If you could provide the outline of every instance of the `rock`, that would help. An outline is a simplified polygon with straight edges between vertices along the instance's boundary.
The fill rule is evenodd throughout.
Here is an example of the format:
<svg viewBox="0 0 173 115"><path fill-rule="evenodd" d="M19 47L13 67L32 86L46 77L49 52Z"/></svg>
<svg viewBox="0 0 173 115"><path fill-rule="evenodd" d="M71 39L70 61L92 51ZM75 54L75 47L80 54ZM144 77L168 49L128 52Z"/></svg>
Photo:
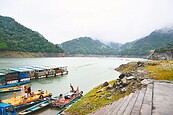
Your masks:
<svg viewBox="0 0 173 115"><path fill-rule="evenodd" d="M138 67L140 67L144 66L144 63L139 61L137 63Z"/></svg>
<svg viewBox="0 0 173 115"><path fill-rule="evenodd" d="M109 85L110 84L106 81L107 82L104 82L102 86L104 87Z"/></svg>
<svg viewBox="0 0 173 115"><path fill-rule="evenodd" d="M122 88L121 91L121 93L124 93L128 90L126 88Z"/></svg>
<svg viewBox="0 0 173 115"><path fill-rule="evenodd" d="M112 87L115 88L117 87L117 83L115 81Z"/></svg>
<svg viewBox="0 0 173 115"><path fill-rule="evenodd" d="M113 86L111 84L107 86L109 87L105 88L108 90L113 89Z"/></svg>
<svg viewBox="0 0 173 115"><path fill-rule="evenodd" d="M141 81L141 84L146 85L152 82L151 81L150 79L145 79Z"/></svg>
<svg viewBox="0 0 173 115"><path fill-rule="evenodd" d="M136 77L134 76L130 76L126 78L127 80L136 79Z"/></svg>
<svg viewBox="0 0 173 115"><path fill-rule="evenodd" d="M121 79L122 79L127 75L125 73L121 73L119 77Z"/></svg>
<svg viewBox="0 0 173 115"><path fill-rule="evenodd" d="M127 78L125 76L122 80L121 78L122 84L126 84L127 82Z"/></svg>

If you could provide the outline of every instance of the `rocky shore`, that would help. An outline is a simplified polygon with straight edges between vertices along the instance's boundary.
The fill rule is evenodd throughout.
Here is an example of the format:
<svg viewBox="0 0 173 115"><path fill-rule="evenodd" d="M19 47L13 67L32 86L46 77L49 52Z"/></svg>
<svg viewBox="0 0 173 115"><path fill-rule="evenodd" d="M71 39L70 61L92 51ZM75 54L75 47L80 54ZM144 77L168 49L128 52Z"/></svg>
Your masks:
<svg viewBox="0 0 173 115"><path fill-rule="evenodd" d="M113 81L104 83L95 88L87 94L79 101L69 108L65 113L69 115L76 115L80 114L82 115L90 113L98 109L115 101L135 91L146 87L149 82L150 84L151 80L151 79L168 80L173 80L173 76L172 78L173 72L173 61L148 61L142 62L138 61L140 62L131 62L127 64L123 64L114 70L121 72L119 78ZM164 76L165 77L160 77L160 76Z"/></svg>

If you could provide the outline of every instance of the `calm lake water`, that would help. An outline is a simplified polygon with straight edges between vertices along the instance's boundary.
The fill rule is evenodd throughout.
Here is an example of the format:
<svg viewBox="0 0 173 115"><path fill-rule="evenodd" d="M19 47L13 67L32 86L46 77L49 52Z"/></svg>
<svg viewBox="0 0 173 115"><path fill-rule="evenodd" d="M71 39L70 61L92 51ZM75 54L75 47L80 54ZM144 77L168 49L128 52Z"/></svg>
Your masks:
<svg viewBox="0 0 173 115"><path fill-rule="evenodd" d="M100 57L65 57L61 58L0 58L0 68L9 68L23 66L45 65L47 65L68 66L68 71L69 71L68 75L59 76L50 78L46 78L34 80L33 81L32 79L30 84L33 91L35 91L39 89L47 90L53 94L53 96L59 95L61 93L65 93L69 91L70 89L69 84L72 83L75 89L78 85L81 91L82 90L83 90L85 94L91 90L93 88L106 81L110 81L118 78L118 77L120 73L114 70L117 67L122 64L124 64L133 61L137 61L142 60L144 59L128 58L120 58ZM44 115L49 114L55 115L57 111L53 109L49 109L47 108L46 110L42 110L35 114L40 114ZM2 93L4 94L0 94L0 99L5 99L12 96L13 93Z"/></svg>

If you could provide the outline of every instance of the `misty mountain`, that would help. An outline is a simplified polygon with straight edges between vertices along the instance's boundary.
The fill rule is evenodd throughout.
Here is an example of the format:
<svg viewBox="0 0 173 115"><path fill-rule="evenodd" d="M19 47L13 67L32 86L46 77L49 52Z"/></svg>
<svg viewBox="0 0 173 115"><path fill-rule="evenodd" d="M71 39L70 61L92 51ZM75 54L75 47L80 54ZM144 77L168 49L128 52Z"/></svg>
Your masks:
<svg viewBox="0 0 173 115"><path fill-rule="evenodd" d="M162 29L156 30L152 32L152 33L145 37L140 39L133 42L127 43L122 46L121 49L122 50L120 54L123 55L135 55L137 56L148 55L150 54L150 50L151 50L167 49L168 48L168 44L171 43L173 43L173 28L164 28Z"/></svg>
<svg viewBox="0 0 173 115"><path fill-rule="evenodd" d="M119 48L119 44L115 44L111 43L111 45L106 45L106 44L99 41L100 40L95 40L89 37L82 37L75 39L65 42L61 44L60 45L64 51L65 53L72 54L87 54L102 55L117 55L119 51L112 48L113 47L118 49Z"/></svg>
<svg viewBox="0 0 173 115"><path fill-rule="evenodd" d="M168 48L168 44L173 43L173 28L164 28L162 29L156 30L147 36L137 40L123 44L111 42L106 44L98 40L93 40L92 38L88 37L82 37L65 42L60 45L63 49L64 49L65 53L72 54L88 54L107 55L118 55L137 56L135 57L142 56L146 56L150 54L150 50L155 50L166 49Z"/></svg>

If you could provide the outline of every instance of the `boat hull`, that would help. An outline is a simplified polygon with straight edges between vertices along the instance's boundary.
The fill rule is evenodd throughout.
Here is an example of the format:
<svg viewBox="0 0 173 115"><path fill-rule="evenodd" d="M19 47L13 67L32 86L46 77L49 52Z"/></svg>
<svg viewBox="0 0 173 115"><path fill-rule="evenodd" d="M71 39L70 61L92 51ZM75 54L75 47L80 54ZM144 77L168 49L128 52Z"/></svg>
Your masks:
<svg viewBox="0 0 173 115"><path fill-rule="evenodd" d="M68 106L72 104L77 101L77 100L81 98L82 95L78 95L80 96L76 96L70 99L65 99L65 100L62 104L61 102L57 102L54 100L52 101L50 105L53 107L63 108Z"/></svg>
<svg viewBox="0 0 173 115"><path fill-rule="evenodd" d="M49 105L50 103L48 101L45 101L41 102L26 109L20 112L19 111L19 115L24 115L29 114L43 108Z"/></svg>
<svg viewBox="0 0 173 115"><path fill-rule="evenodd" d="M0 88L6 88L18 86L30 83L30 80L26 80L28 81L24 81L16 83L4 85L0 86Z"/></svg>
<svg viewBox="0 0 173 115"><path fill-rule="evenodd" d="M21 89L21 88L17 86L16 87L4 88L0 88L0 93L13 92L22 90Z"/></svg>

